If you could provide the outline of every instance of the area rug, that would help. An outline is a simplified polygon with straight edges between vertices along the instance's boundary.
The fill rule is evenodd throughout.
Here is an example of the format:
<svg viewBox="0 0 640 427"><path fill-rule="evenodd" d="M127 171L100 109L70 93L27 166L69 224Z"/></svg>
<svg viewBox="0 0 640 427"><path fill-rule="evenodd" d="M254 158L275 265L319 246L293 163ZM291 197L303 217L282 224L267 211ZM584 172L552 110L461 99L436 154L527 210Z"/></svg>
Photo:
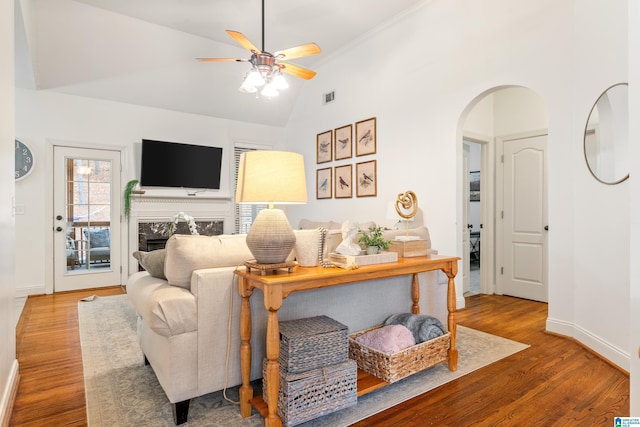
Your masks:
<svg viewBox="0 0 640 427"><path fill-rule="evenodd" d="M143 355L136 341L135 312L126 295L97 297L90 301L79 301L79 321L89 426L137 426L170 427L174 425L171 407L150 366L143 365ZM450 372L444 363L359 398L357 405L316 419L300 425L305 427L326 426L347 426L517 352L526 349L526 345L458 325L457 333L457 346L459 350L459 363L457 372ZM226 400L220 391L191 400L189 412L189 422L182 425L186 427L218 426L223 427L263 426L264 422L262 417L254 411L252 416L245 419L240 416L238 406ZM227 398L238 401L237 387L227 390Z"/></svg>

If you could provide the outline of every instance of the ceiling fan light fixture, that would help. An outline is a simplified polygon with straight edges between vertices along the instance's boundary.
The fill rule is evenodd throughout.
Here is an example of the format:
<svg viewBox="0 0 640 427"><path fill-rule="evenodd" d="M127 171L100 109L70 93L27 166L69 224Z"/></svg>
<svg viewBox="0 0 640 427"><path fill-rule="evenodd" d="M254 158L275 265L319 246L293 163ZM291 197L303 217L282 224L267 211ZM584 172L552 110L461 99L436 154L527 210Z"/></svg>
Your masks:
<svg viewBox="0 0 640 427"><path fill-rule="evenodd" d="M251 53L250 59L228 58L196 58L202 62L249 62L252 66L250 71L246 74L243 82L238 91L244 93L256 93L259 87L266 85L259 94L267 97L274 97L279 95L279 91L288 89L289 85L284 77L283 72L290 75L308 80L316 76L315 72L293 64L279 61L300 58L321 53L320 48L314 43L308 43L277 51L273 54L265 51L264 22L264 0L262 0L262 50L258 48L240 32L226 29L226 33L242 47Z"/></svg>
<svg viewBox="0 0 640 427"><path fill-rule="evenodd" d="M248 74L243 83L244 86L245 82L247 84L254 87L259 87L265 84L266 83L264 78L261 73L256 69L252 69Z"/></svg>
<svg viewBox="0 0 640 427"><path fill-rule="evenodd" d="M287 81L280 71L278 71L273 77L271 80L271 84L278 90L284 90L289 88L288 82Z"/></svg>
<svg viewBox="0 0 640 427"><path fill-rule="evenodd" d="M243 93L255 93L257 92L257 88L247 83L246 78L245 80L239 88L239 91Z"/></svg>
<svg viewBox="0 0 640 427"><path fill-rule="evenodd" d="M279 93L272 83L267 83L261 92L261 95L267 97L274 97L279 96Z"/></svg>

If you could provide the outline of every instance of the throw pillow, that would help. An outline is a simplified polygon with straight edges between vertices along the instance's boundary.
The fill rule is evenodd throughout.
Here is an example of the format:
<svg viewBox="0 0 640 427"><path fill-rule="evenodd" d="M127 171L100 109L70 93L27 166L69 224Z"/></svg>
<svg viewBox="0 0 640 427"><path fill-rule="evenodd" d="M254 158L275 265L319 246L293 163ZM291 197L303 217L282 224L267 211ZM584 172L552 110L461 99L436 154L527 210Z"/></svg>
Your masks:
<svg viewBox="0 0 640 427"><path fill-rule="evenodd" d="M210 236L173 234L166 243L167 255L165 265L165 274L169 284L187 289L191 289L191 279L193 271L201 269L224 267L234 267L242 264L253 257L246 244L246 235L230 235Z"/></svg>
<svg viewBox="0 0 640 427"><path fill-rule="evenodd" d="M133 254L134 258L136 258L140 264L151 276L159 278L166 279L164 272L164 268L166 253L166 249L160 249L149 252L139 251L135 251Z"/></svg>
<svg viewBox="0 0 640 427"><path fill-rule="evenodd" d="M89 248L106 247L110 247L110 237L108 227L103 229L94 229L84 230L85 237L89 239Z"/></svg>

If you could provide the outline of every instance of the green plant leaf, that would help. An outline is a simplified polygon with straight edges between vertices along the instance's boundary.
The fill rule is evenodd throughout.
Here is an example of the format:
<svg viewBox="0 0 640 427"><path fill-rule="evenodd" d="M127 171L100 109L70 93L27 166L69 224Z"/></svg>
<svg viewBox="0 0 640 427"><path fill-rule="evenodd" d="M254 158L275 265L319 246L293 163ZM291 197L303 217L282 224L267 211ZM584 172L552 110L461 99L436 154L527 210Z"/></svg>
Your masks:
<svg viewBox="0 0 640 427"><path fill-rule="evenodd" d="M124 195L124 213L126 218L128 219L131 209L131 195L134 188L135 188L139 181L137 180L132 180L127 183L127 184L125 188Z"/></svg>

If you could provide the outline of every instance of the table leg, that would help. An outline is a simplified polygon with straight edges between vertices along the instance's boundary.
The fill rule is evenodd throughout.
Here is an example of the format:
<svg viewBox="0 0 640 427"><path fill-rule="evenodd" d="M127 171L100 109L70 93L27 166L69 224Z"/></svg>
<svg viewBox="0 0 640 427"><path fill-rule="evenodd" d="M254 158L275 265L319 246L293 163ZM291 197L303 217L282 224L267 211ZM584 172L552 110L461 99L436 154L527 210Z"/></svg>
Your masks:
<svg viewBox="0 0 640 427"><path fill-rule="evenodd" d="M252 333L251 323L251 317L250 298L252 294L251 290L247 289L246 282L243 277L238 277L238 284L240 296L242 297L241 303L240 322L240 335L241 339L240 350L240 358L242 385L239 391L241 416L246 418L251 416L252 408L251 401L253 397L253 388L250 384L251 358L251 345L250 341Z"/></svg>
<svg viewBox="0 0 640 427"><path fill-rule="evenodd" d="M458 351L456 347L456 331L457 327L455 317L456 307L455 276L457 273L457 261L453 261L445 272L448 277L447 308L448 308L448 329L451 334L450 342L448 366L450 371L456 371L458 363Z"/></svg>
<svg viewBox="0 0 640 427"><path fill-rule="evenodd" d="M265 290L264 297L264 301L265 307L268 311L268 318L266 338L266 353L267 361L266 374L268 409L268 414L265 420L265 427L282 427L282 422L277 412L280 378L279 352L280 350L280 338L278 316L278 311L282 304L282 286L273 286L269 290Z"/></svg>
<svg viewBox="0 0 640 427"><path fill-rule="evenodd" d="M414 273L412 276L411 292L412 302L413 300L412 309L412 314L420 314L420 307L419 303L420 299L420 286L418 274Z"/></svg>

